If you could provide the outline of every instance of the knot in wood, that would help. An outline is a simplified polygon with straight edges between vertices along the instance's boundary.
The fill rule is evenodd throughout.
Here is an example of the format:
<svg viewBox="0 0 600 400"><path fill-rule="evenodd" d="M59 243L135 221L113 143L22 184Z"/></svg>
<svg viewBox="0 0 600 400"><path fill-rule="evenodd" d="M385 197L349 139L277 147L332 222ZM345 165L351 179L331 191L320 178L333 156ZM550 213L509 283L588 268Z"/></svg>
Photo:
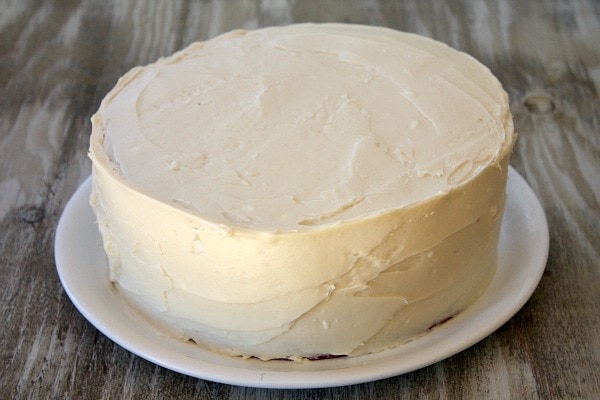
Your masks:
<svg viewBox="0 0 600 400"><path fill-rule="evenodd" d="M555 108L555 104L551 96L544 94L533 94L526 97L524 103L530 113L535 114L548 114L553 112Z"/></svg>
<svg viewBox="0 0 600 400"><path fill-rule="evenodd" d="M18 217L20 221L25 223L32 224L36 223L42 220L45 216L45 212L43 208L32 206L28 206L21 209L18 213Z"/></svg>

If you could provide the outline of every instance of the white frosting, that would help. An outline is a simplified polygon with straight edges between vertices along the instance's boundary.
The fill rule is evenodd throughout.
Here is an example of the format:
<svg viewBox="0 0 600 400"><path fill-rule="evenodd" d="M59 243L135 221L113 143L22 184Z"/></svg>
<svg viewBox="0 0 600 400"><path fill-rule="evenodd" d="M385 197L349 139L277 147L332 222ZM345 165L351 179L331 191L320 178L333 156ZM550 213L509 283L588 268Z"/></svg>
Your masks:
<svg viewBox="0 0 600 400"><path fill-rule="evenodd" d="M499 223L503 208L507 167L514 136L506 94L491 73L472 58L426 38L381 28L334 24L304 24L246 32L236 31L190 47L156 63L129 71L106 98L94 118L90 154L93 161L94 192L92 199L110 263L111 277L133 303L147 314L201 344L223 352L263 358L295 357L319 354L353 355L380 350L423 334L429 326L464 309L483 292L495 270Z"/></svg>

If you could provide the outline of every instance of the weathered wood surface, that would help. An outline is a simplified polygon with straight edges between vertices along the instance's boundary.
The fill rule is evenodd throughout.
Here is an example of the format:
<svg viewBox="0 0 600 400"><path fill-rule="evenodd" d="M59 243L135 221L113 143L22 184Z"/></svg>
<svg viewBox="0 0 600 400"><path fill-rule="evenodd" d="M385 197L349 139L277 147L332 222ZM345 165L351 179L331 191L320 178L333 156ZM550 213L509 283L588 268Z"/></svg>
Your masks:
<svg viewBox="0 0 600 400"><path fill-rule="evenodd" d="M600 100L600 1L396 1L392 0L336 1L251 0L237 1L69 1L1 0L0 13L0 398L218 398L481 398L600 398ZM515 317L484 341L451 358L415 372L376 382L339 388L289 391L246 388L202 381L160 368L126 351L95 330L73 307L62 288L55 269L53 250L55 227L66 201L91 170L86 157L90 127L89 118L118 77L135 65L151 62L191 43L237 27L251 28L305 21L333 21L383 25L432 37L472 54L490 67L508 90L519 136L512 163L536 191L550 221L551 247L546 273L530 301Z"/></svg>

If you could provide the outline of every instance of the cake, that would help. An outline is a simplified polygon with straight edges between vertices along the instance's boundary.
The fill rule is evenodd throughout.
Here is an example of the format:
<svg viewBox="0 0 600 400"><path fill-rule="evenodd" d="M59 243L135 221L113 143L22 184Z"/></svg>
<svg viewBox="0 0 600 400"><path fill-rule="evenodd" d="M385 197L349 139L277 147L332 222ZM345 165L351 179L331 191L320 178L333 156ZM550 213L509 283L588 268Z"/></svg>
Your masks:
<svg viewBox="0 0 600 400"><path fill-rule="evenodd" d="M301 24L248 31L238 30L190 46L174 55L126 73L102 102L93 119L90 152L93 168L92 204L107 257L111 283L130 308L165 334L222 354L263 359L314 359L380 352L418 338L471 305L485 291L495 273L510 153L515 139L506 93L490 71L470 56L430 39L385 28L342 24Z"/></svg>

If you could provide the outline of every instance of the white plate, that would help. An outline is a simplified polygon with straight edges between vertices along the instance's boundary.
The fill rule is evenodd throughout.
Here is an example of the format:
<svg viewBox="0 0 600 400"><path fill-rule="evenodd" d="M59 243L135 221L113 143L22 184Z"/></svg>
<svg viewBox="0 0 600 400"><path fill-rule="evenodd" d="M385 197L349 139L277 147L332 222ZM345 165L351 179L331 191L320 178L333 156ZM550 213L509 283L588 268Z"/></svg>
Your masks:
<svg viewBox="0 0 600 400"><path fill-rule="evenodd" d="M88 203L91 185L89 177L80 187L67 204L57 228L55 246L55 257L58 271L65 291L82 314L101 332L126 349L154 363L178 372L203 379L236 385L275 388L311 388L346 385L376 380L405 373L434 363L457 353L485 338L512 317L527 301L539 282L547 260L549 240L546 218L536 196L521 176L511 168L507 189L507 205L502 228L499 269L489 288L471 307L418 340L385 352L352 358L342 358L301 363L285 361L262 361L221 356L158 334L141 320L132 317L111 288L108 280L106 263L93 213Z"/></svg>

